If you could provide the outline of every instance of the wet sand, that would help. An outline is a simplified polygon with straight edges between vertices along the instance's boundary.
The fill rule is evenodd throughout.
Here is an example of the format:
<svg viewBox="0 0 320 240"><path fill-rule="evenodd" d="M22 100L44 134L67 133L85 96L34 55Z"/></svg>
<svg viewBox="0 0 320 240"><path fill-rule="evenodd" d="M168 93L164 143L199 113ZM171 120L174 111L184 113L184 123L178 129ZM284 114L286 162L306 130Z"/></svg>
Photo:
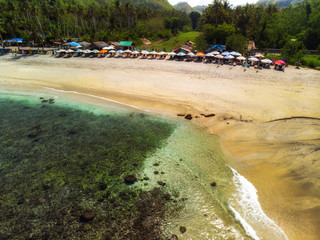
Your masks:
<svg viewBox="0 0 320 240"><path fill-rule="evenodd" d="M75 58L68 59L45 56L19 57L4 56L0 58L0 84L18 83L52 88L89 94L110 99L138 107L151 112L176 117L177 113L189 113L193 115L192 121L205 127L211 132L219 136L226 161L256 187L262 207L266 214L282 228L290 239L317 239L320 233L320 120L311 118L320 118L320 72L312 70L287 68L285 73L272 70L257 71L251 68L245 70L241 67L218 66L214 64L190 63L164 60ZM216 116L207 118L201 115L215 113Z"/></svg>

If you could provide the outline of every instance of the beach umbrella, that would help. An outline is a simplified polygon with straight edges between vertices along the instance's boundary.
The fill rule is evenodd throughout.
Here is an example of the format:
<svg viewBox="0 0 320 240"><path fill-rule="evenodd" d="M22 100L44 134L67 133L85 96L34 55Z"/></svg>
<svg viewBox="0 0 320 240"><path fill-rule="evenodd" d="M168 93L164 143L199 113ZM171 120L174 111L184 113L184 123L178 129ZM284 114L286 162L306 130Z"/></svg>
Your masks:
<svg viewBox="0 0 320 240"><path fill-rule="evenodd" d="M81 44L75 47L76 48L79 49L77 48L82 48L83 46Z"/></svg>
<svg viewBox="0 0 320 240"><path fill-rule="evenodd" d="M115 50L111 50L111 51L108 52L110 53L116 53L116 51Z"/></svg>
<svg viewBox="0 0 320 240"><path fill-rule="evenodd" d="M101 49L103 50L99 51L100 54L104 54L108 52L107 50Z"/></svg>
<svg viewBox="0 0 320 240"><path fill-rule="evenodd" d="M90 54L92 52L88 49L87 49L83 51L83 53L88 54Z"/></svg>
<svg viewBox="0 0 320 240"><path fill-rule="evenodd" d="M123 54L123 49L122 51L121 49L116 52L119 54Z"/></svg>
<svg viewBox="0 0 320 240"><path fill-rule="evenodd" d="M191 52L190 52L186 55L190 57L195 57L195 54Z"/></svg>
<svg viewBox="0 0 320 240"><path fill-rule="evenodd" d="M174 52L171 52L167 55L171 56L175 56L178 55Z"/></svg>
<svg viewBox="0 0 320 240"><path fill-rule="evenodd" d="M254 57L251 57L247 59L250 61L253 61L256 62L260 60Z"/></svg>
<svg viewBox="0 0 320 240"><path fill-rule="evenodd" d="M236 59L241 61L246 60L246 58L242 56L237 57Z"/></svg>
<svg viewBox="0 0 320 240"><path fill-rule="evenodd" d="M132 51L128 49L123 52L125 53L132 53Z"/></svg>
<svg viewBox="0 0 320 240"><path fill-rule="evenodd" d="M99 53L99 50L95 49L91 51L91 52L95 54Z"/></svg>
<svg viewBox="0 0 320 240"><path fill-rule="evenodd" d="M233 51L229 53L231 54L230 55L238 57L239 56L241 56L241 54L237 52Z"/></svg>
<svg viewBox="0 0 320 240"><path fill-rule="evenodd" d="M111 46L107 46L109 47L104 47L103 50L113 50L115 48Z"/></svg>
<svg viewBox="0 0 320 240"><path fill-rule="evenodd" d="M144 50L140 53L144 55L150 54L149 53L149 52L145 50Z"/></svg>
<svg viewBox="0 0 320 240"><path fill-rule="evenodd" d="M219 55L221 53L217 51L212 51L214 52L210 52L214 55Z"/></svg>
<svg viewBox="0 0 320 240"><path fill-rule="evenodd" d="M69 49L65 52L68 53L73 53L75 52L71 49Z"/></svg>
<svg viewBox="0 0 320 240"><path fill-rule="evenodd" d="M287 63L282 60L277 60L279 61L274 62L274 64L279 65L284 65Z"/></svg>
<svg viewBox="0 0 320 240"><path fill-rule="evenodd" d="M78 53L82 53L84 51L80 49L79 49L75 52Z"/></svg>
<svg viewBox="0 0 320 240"><path fill-rule="evenodd" d="M177 55L177 56L182 57L186 56L186 54L182 52L179 52Z"/></svg>
<svg viewBox="0 0 320 240"><path fill-rule="evenodd" d="M234 59L234 56L230 55L223 57L226 59L230 59L228 60L233 59Z"/></svg>
<svg viewBox="0 0 320 240"><path fill-rule="evenodd" d="M225 57L221 55L216 55L215 58L219 59L223 59Z"/></svg>
<svg viewBox="0 0 320 240"><path fill-rule="evenodd" d="M169 54L163 51L158 54L160 55L166 55Z"/></svg>
<svg viewBox="0 0 320 240"><path fill-rule="evenodd" d="M259 58L263 58L265 56L263 55L259 53L260 54L257 54L253 57Z"/></svg>
<svg viewBox="0 0 320 240"><path fill-rule="evenodd" d="M61 53L66 52L66 50L64 49L60 49L60 50L56 52Z"/></svg>
<svg viewBox="0 0 320 240"><path fill-rule="evenodd" d="M203 57L205 54L201 52L199 52L195 55L198 57Z"/></svg>
<svg viewBox="0 0 320 240"><path fill-rule="evenodd" d="M227 56L231 54L227 51L221 53L222 56Z"/></svg>
<svg viewBox="0 0 320 240"><path fill-rule="evenodd" d="M152 51L148 54L153 55L159 54L155 51Z"/></svg>
<svg viewBox="0 0 320 240"><path fill-rule="evenodd" d="M133 51L132 54L136 54L134 55L141 53L137 51Z"/></svg>
<svg viewBox="0 0 320 240"><path fill-rule="evenodd" d="M212 53L208 53L204 56L207 57L214 57L214 54Z"/></svg>
<svg viewBox="0 0 320 240"><path fill-rule="evenodd" d="M267 64L271 64L273 62L269 59L264 59L262 60L261 61L261 62Z"/></svg>

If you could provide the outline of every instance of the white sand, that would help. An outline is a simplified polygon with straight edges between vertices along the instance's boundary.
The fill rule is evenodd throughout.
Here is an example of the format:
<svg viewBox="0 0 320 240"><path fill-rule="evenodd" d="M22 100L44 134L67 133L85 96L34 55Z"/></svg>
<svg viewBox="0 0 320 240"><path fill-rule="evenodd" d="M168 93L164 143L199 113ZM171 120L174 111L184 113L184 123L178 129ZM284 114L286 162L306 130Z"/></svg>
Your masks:
<svg viewBox="0 0 320 240"><path fill-rule="evenodd" d="M245 69L239 66L233 67L210 64L163 60L98 58L73 58L69 59L44 56L21 57L13 60L11 56L0 57L0 82L30 84L80 92L108 98L139 107L152 112L174 116L178 113L189 113L199 117L191 120L204 126L211 132L220 136L227 162L254 184L258 191L259 199L264 210L286 233L290 239L317 239L320 234L320 148L320 120L303 118L278 121L267 123L267 121L284 118L298 117L320 118L320 72L314 70L287 68L284 73L273 70L265 70ZM206 118L199 115L203 114L215 113L216 117Z"/></svg>

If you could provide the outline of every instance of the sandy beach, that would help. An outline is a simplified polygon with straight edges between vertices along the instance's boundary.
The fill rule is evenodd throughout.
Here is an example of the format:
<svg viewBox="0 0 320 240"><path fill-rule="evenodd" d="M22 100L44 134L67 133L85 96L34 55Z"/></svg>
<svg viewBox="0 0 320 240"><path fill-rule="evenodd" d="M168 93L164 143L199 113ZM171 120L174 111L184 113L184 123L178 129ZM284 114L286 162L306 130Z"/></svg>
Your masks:
<svg viewBox="0 0 320 240"><path fill-rule="evenodd" d="M320 104L320 72L308 69L296 69L291 65L283 72L270 69L257 70L253 68L245 69L240 66L232 67L201 63L163 60L116 58L57 58L50 56L33 56L25 57L8 55L0 57L0 84L19 84L45 87L88 94L121 102L157 114L178 118L177 114L192 114L194 123L202 126L210 132L219 136L226 162L252 183L258 191L259 200L265 213L279 225L290 239L317 239L320 234ZM211 117L205 117L206 114L216 114Z"/></svg>

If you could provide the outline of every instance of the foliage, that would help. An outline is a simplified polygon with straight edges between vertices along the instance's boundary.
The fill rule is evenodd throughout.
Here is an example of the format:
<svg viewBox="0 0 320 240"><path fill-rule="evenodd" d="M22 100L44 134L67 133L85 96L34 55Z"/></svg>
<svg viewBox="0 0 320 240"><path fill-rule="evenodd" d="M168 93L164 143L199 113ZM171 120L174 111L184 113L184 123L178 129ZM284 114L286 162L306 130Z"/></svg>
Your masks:
<svg viewBox="0 0 320 240"><path fill-rule="evenodd" d="M0 0L0 37L6 39L23 36L40 44L48 35L53 36L56 40L61 39L78 38L92 41L101 40L108 41L112 40L116 41L128 39L135 40L141 37L156 38L165 31L164 22L164 18L179 18L180 20L178 29L182 30L184 25L191 25L190 21L187 15L174 9L166 0L140 0L136 1L112 0L47 0L41 1L37 0Z"/></svg>
<svg viewBox="0 0 320 240"><path fill-rule="evenodd" d="M167 51L172 50L184 44L188 41L193 41L194 43L201 33L199 32L185 32L187 33L180 32L178 35L167 40L159 43L152 44L147 48L152 49L156 49L161 50L166 49Z"/></svg>
<svg viewBox="0 0 320 240"><path fill-rule="evenodd" d="M196 11L192 11L189 15L190 20L191 18L192 28L193 30L197 30L196 29L198 25L198 22L201 17L201 14L200 13Z"/></svg>
<svg viewBox="0 0 320 240"><path fill-rule="evenodd" d="M297 60L298 59L302 57L305 52L305 48L302 42L295 39L288 39L284 46L281 50L281 54L287 58L289 62L293 59Z"/></svg>
<svg viewBox="0 0 320 240"><path fill-rule="evenodd" d="M214 0L204 11L200 23L200 27L204 33L203 36L208 44L213 44L216 38L224 39L224 37L214 36L214 28L224 24L229 24L234 26L236 32L241 34L250 40L254 40L258 48L282 48L286 43L289 36L300 41L305 45L307 49L317 49L320 42L320 1L316 0L306 0L300 3L296 2L293 6L291 3L288 7L280 8L275 4L271 4L264 6L249 4L231 9L228 1Z"/></svg>
<svg viewBox="0 0 320 240"><path fill-rule="evenodd" d="M227 38L233 34L234 34L236 30L234 25L224 23L220 25L219 24L216 28L214 25L209 24L205 25L203 31L204 39L209 43L220 44L225 43Z"/></svg>
<svg viewBox="0 0 320 240"><path fill-rule="evenodd" d="M248 46L248 41L246 37L245 37L241 34L239 34L235 33L226 38L226 46L241 53L244 53L246 50L247 44Z"/></svg>
<svg viewBox="0 0 320 240"><path fill-rule="evenodd" d="M302 66L306 66L312 68L320 69L320 56L314 55L306 55L301 58L301 62Z"/></svg>

